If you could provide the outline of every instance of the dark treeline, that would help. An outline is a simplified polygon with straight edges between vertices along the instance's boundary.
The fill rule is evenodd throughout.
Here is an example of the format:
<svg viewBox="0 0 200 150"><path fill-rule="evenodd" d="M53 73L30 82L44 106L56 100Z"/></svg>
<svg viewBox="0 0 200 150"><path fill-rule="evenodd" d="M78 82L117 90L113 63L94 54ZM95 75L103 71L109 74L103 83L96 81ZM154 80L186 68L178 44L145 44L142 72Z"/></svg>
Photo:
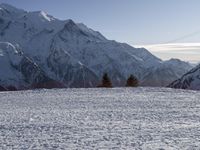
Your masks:
<svg viewBox="0 0 200 150"><path fill-rule="evenodd" d="M64 83L61 87L61 84L57 84L52 82L52 83L46 82L48 83L43 83L32 86L30 88L24 89L18 89L13 86L4 87L0 85L0 91L11 91L24 90L37 89L44 88L48 89L55 88L68 88L64 86ZM112 82L108 74L106 73L105 72L102 78L101 83L101 84L96 87L112 88L113 86ZM124 82L124 86L129 87L137 87L139 85L139 81L138 80L135 76L131 74L128 78L126 82L125 84Z"/></svg>
<svg viewBox="0 0 200 150"><path fill-rule="evenodd" d="M112 87L112 82L109 77L107 73L103 73L105 74L103 75L101 83L98 87L112 88L113 86ZM135 76L131 74L128 78L125 85L127 87L137 87L139 85L139 81L138 80Z"/></svg>

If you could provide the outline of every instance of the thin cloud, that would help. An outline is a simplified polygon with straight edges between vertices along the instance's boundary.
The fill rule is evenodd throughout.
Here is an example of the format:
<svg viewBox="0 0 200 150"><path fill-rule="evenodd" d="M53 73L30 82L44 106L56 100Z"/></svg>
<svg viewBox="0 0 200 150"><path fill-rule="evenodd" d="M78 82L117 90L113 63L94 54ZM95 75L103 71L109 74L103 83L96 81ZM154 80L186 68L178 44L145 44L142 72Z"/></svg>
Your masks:
<svg viewBox="0 0 200 150"><path fill-rule="evenodd" d="M195 50L199 51L198 50L200 51L200 43L173 43L169 44L160 44L144 45L139 45L135 47L144 47L152 51L157 51L161 52L164 51L168 51L181 50L179 51L187 50L187 51L191 50Z"/></svg>
<svg viewBox="0 0 200 150"><path fill-rule="evenodd" d="M171 43L167 44L161 44L143 45L138 45L134 47L143 47L147 49L157 56L164 60L172 58L178 58L186 61L193 62L200 62L200 43Z"/></svg>

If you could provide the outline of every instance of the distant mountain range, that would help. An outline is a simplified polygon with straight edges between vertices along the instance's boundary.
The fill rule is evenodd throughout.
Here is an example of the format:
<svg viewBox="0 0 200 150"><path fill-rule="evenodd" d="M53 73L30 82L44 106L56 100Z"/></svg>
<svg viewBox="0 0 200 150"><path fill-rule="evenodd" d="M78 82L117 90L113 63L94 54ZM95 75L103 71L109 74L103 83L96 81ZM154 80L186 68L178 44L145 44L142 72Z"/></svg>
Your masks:
<svg viewBox="0 0 200 150"><path fill-rule="evenodd" d="M134 74L140 81L141 85L146 86L165 86L177 79L192 68L190 64L176 59L172 59L168 61L163 61L150 53L149 51L143 48L135 48L127 44L106 39L102 34L89 28L81 23L76 23L71 20L60 20L42 11L32 12L28 12L14 7L7 4L0 4L0 89L17 89L40 88L69 87L96 87L99 83L103 74L106 72L110 77L114 86L123 86L127 78L130 74Z"/></svg>
<svg viewBox="0 0 200 150"><path fill-rule="evenodd" d="M191 65L190 65L186 62L181 61L177 59L171 59L167 61L165 61L159 65L151 68L147 72L147 73L143 78L141 85L156 86L160 86L164 87L168 85L173 81L181 77L179 76L182 75L186 73L187 71L191 69Z"/></svg>

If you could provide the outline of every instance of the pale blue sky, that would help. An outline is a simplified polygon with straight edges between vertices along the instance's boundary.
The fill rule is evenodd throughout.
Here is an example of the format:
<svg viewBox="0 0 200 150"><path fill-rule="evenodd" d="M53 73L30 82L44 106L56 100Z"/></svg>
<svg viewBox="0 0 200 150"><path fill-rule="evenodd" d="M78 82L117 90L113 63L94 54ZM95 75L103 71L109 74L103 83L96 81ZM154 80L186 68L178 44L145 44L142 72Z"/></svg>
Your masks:
<svg viewBox="0 0 200 150"><path fill-rule="evenodd" d="M199 42L200 36L200 0L0 0L0 3L4 2L23 9L30 11L43 10L52 15L58 18L63 19L72 19L76 22L82 22L93 29L99 31L109 39L116 40L120 42L125 42L134 45L140 45L165 44L169 42L180 43L184 42L191 43L195 43ZM154 51L153 49L150 50Z"/></svg>

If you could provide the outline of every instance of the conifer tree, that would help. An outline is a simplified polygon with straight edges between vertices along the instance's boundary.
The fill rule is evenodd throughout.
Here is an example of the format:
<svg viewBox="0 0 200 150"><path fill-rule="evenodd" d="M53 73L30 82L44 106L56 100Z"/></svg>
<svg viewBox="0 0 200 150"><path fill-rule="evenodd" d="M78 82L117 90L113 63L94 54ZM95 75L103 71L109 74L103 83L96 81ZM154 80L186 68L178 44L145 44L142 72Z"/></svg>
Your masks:
<svg viewBox="0 0 200 150"><path fill-rule="evenodd" d="M138 79L133 75L131 74L127 80L126 86L129 87L137 87L139 83Z"/></svg>
<svg viewBox="0 0 200 150"><path fill-rule="evenodd" d="M112 87L112 84L110 79L107 73L105 73L102 78L101 88L102 87L108 87L106 88Z"/></svg>

